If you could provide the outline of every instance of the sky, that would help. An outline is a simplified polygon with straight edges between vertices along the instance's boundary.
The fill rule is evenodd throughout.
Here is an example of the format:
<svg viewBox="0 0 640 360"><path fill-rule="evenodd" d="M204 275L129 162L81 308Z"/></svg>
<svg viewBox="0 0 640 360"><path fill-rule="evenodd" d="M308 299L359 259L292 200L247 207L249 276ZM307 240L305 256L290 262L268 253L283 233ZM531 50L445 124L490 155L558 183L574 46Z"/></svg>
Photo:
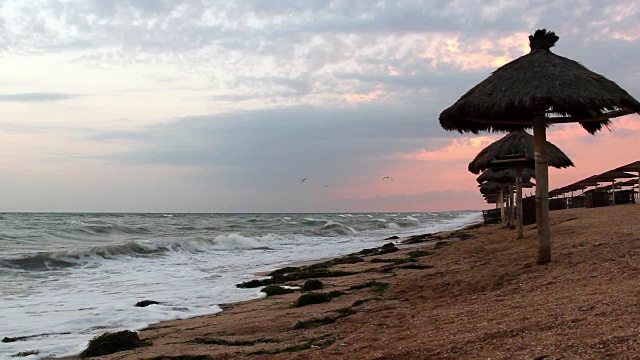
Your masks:
<svg viewBox="0 0 640 360"><path fill-rule="evenodd" d="M313 212L436 211L491 208L482 199L467 164L484 147L505 134L462 134L441 130L437 115L498 67L529 52L528 35L543 27L561 36L553 52L577 61L617 83L633 96L640 99L640 2L629 0L520 1L320 0L184 0L0 0L0 211L181 212ZM551 127L547 137L573 160L576 168L549 171L552 189L639 159L640 116L632 115L613 120L613 128L591 136L575 123Z"/></svg>

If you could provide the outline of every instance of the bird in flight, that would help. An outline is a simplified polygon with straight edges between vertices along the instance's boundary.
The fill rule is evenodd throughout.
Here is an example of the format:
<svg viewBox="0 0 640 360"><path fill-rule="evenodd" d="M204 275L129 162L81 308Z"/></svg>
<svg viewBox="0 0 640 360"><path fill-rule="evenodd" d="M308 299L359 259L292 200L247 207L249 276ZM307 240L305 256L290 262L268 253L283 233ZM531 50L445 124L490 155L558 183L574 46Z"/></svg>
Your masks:
<svg viewBox="0 0 640 360"><path fill-rule="evenodd" d="M329 186L327 185L323 186L326 188Z"/></svg>
<svg viewBox="0 0 640 360"><path fill-rule="evenodd" d="M393 178L389 176L386 176L381 179L383 180L387 180L385 179L392 180L393 180Z"/></svg>
<svg viewBox="0 0 640 360"><path fill-rule="evenodd" d="M307 177L304 178L299 182L304 183L307 179Z"/></svg>

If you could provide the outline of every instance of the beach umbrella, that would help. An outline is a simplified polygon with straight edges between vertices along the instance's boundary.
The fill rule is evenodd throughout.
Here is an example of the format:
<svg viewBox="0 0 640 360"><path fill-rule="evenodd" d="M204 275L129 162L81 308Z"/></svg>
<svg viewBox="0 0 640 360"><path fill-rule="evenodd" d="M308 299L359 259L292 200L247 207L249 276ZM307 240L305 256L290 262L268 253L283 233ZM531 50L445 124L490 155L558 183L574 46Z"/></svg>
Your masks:
<svg viewBox="0 0 640 360"><path fill-rule="evenodd" d="M508 196L507 201L507 208L508 212L507 221L510 227L514 226L515 217L514 210L513 190L513 186L516 185L516 189L520 197L516 196L521 200L521 186L517 179L517 171L512 168L502 169L491 169L491 168L484 171L476 180L480 184L486 181L490 181L506 183L508 184L507 192ZM525 172L521 175L521 179L525 179L527 181L534 176L534 170L530 168L525 168L520 172ZM519 235L522 231L520 225L518 228ZM519 202L517 206L522 206ZM522 223L519 219L517 223ZM500 204L501 210L503 204Z"/></svg>
<svg viewBox="0 0 640 360"><path fill-rule="evenodd" d="M500 210L502 222L506 222L505 212L504 205L504 196L506 192L505 189L508 185L504 183L493 181L488 181L478 185L480 193L485 197L490 196L495 196L497 206Z"/></svg>
<svg viewBox="0 0 640 360"><path fill-rule="evenodd" d="M490 169L484 172L481 176L477 178L481 194L486 195L496 195L496 203L501 210L503 221L510 226L514 226L514 207L513 192L516 179L514 174L512 169L497 171ZM526 176L519 178L523 181L518 182L520 194L520 207L521 205L521 187L531 188L535 186L530 180L533 170L529 169ZM504 205L506 195L507 208L506 217ZM520 212L518 224L521 224L522 213Z"/></svg>
<svg viewBox="0 0 640 360"><path fill-rule="evenodd" d="M467 169L472 173L476 174L491 167L497 159L502 159L516 156L524 160L523 165L533 165L535 162L535 138L524 130L518 130L510 133L481 150L469 164ZM574 166L573 162L555 145L547 141L546 145L548 157L548 165L558 168L565 168L570 166ZM523 226L522 187L516 182L516 208L518 212L517 217L517 238L523 238ZM520 165L516 164L516 173Z"/></svg>
<svg viewBox="0 0 640 360"><path fill-rule="evenodd" d="M487 78L472 88L450 107L441 112L439 119L441 125L445 130L477 133L481 131L511 131L532 128L534 133L536 185L536 216L538 239L538 263L543 264L551 261L548 185L548 158L546 146L546 128L549 124L577 122L592 135L609 124L611 118L640 112L640 103L614 82L589 70L578 62L553 54L550 50L560 38L556 34L542 29L529 36L531 51L497 69Z"/></svg>
<svg viewBox="0 0 640 360"><path fill-rule="evenodd" d="M508 156L517 155L530 160L530 164L533 165L535 161L535 147L534 136L522 130L511 132L505 136L482 149L468 165L468 170L473 173L477 174L491 167L491 162L497 159L501 159ZM555 145L547 141L546 145L548 153L548 165L558 168L566 168L574 165L567 155L563 152Z"/></svg>
<svg viewBox="0 0 640 360"><path fill-rule="evenodd" d="M490 181L503 182L514 184L516 183L517 172L515 169L511 168L499 170L500 169L491 169L491 168L484 171L481 175L476 178L476 181L480 184L486 181ZM520 175L523 181L527 181L532 178L535 177L534 173L534 169L530 168L523 168Z"/></svg>

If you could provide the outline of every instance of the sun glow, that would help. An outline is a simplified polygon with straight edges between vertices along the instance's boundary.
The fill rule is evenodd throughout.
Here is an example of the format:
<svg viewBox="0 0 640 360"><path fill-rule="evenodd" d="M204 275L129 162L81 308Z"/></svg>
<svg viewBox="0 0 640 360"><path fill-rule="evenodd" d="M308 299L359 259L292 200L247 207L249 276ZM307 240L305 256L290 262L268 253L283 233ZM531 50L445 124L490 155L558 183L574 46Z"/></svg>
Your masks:
<svg viewBox="0 0 640 360"><path fill-rule="evenodd" d="M428 151L424 149L419 149L414 152L406 154L401 154L400 157L406 159L411 159L419 161L443 161L465 159L471 160L482 149L495 140L494 138L487 136L480 136L476 137L467 137L459 139L453 139L451 143L445 147L434 151Z"/></svg>

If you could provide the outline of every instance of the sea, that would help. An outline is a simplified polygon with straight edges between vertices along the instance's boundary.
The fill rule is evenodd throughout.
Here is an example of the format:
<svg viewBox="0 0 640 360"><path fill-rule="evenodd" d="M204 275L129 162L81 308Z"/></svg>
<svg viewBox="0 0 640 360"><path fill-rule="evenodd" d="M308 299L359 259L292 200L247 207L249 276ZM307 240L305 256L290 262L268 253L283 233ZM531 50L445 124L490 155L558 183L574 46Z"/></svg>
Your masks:
<svg viewBox="0 0 640 360"><path fill-rule="evenodd" d="M258 289L242 289L234 286L240 282L260 278L260 274L286 265L348 254L389 242L386 238L456 229L482 220L480 211L456 211L450 212L398 213L237 214L83 213L0 213L0 339L0 359L37 359L46 357L75 355L84 350L90 339L106 332L140 329L163 320L181 319L220 312L222 304L264 297ZM144 307L133 306L141 300L154 300L161 304Z"/></svg>

